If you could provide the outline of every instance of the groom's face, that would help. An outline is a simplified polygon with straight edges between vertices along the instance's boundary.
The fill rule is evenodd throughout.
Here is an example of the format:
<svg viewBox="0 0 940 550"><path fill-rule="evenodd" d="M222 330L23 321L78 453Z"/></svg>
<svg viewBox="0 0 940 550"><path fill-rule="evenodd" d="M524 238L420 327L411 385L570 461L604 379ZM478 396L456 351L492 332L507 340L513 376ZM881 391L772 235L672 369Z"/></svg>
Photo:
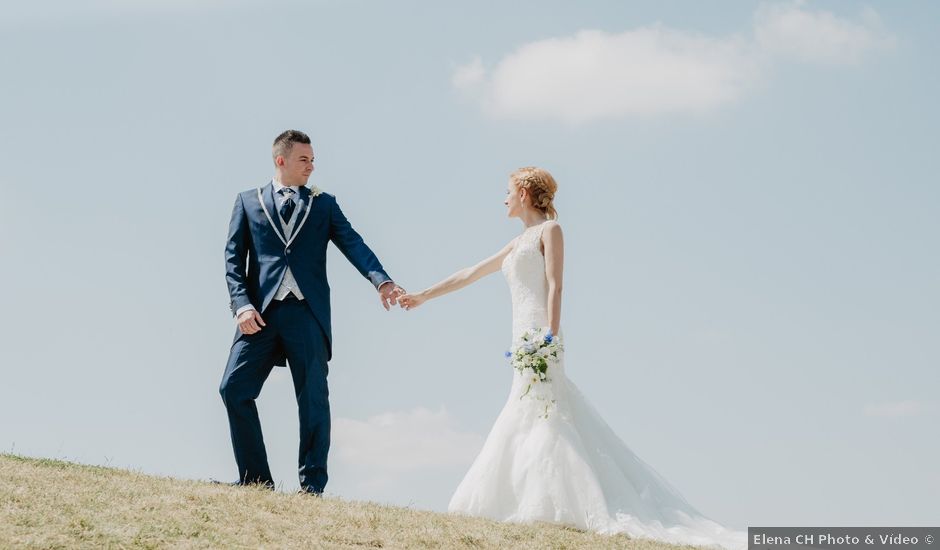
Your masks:
<svg viewBox="0 0 940 550"><path fill-rule="evenodd" d="M314 170L314 154L311 144L294 143L287 156L278 156L277 158L285 180L289 182L305 185L309 177Z"/></svg>

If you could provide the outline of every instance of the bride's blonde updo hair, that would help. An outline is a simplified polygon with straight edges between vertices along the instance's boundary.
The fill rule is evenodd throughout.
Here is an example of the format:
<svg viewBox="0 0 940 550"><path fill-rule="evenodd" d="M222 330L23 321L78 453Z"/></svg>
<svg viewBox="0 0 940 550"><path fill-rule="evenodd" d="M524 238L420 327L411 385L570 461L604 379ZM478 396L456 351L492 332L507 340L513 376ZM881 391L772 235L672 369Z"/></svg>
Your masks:
<svg viewBox="0 0 940 550"><path fill-rule="evenodd" d="M557 212L554 207L553 200L558 186L551 174L546 170L536 167L522 167L513 172L510 177L518 188L526 189L533 206L547 215L548 219L557 219Z"/></svg>

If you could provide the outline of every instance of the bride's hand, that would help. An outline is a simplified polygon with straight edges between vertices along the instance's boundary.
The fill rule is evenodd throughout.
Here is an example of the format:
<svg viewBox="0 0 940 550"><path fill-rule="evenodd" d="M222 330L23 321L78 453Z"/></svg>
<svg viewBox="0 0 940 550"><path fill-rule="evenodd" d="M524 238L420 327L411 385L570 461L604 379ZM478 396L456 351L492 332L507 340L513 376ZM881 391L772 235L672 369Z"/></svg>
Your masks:
<svg viewBox="0 0 940 550"><path fill-rule="evenodd" d="M417 294L406 294L399 296L398 300L401 307L407 310L413 309L419 306L428 299L424 297L419 293Z"/></svg>

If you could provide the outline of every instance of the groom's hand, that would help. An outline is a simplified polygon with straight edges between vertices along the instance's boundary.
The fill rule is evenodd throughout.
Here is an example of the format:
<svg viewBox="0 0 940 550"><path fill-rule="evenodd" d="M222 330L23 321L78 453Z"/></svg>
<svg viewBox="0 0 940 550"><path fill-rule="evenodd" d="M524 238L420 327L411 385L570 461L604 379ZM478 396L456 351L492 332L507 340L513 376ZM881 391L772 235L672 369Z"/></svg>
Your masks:
<svg viewBox="0 0 940 550"><path fill-rule="evenodd" d="M266 325L259 313L254 309L243 311L237 318L239 328L243 334L250 335L258 332Z"/></svg>
<svg viewBox="0 0 940 550"><path fill-rule="evenodd" d="M406 291L391 281L380 286L378 290L380 296L380 300L383 306L387 310L389 310L391 305L397 305L398 296L404 295Z"/></svg>

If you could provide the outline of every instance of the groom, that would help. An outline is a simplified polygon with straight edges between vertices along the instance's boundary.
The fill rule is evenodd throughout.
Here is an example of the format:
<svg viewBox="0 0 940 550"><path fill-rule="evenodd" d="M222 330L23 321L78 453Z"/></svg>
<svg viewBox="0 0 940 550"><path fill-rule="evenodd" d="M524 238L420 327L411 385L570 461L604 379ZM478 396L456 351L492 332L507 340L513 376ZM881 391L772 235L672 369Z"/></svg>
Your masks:
<svg viewBox="0 0 940 550"><path fill-rule="evenodd" d="M300 425L299 476L302 491L320 495L327 482L327 458L330 440L330 417L327 377L332 350L329 288L326 272L326 246L331 240L364 277L375 286L386 311L404 291L391 280L372 251L346 219L333 196L305 186L314 168L314 154L309 137L301 131L287 130L275 139L272 152L275 168L274 180L259 188L241 192L235 200L225 252L227 286L238 326L219 390L227 411L234 452L239 472L238 484L258 483L274 488L255 402L273 366L289 364L297 401Z"/></svg>

